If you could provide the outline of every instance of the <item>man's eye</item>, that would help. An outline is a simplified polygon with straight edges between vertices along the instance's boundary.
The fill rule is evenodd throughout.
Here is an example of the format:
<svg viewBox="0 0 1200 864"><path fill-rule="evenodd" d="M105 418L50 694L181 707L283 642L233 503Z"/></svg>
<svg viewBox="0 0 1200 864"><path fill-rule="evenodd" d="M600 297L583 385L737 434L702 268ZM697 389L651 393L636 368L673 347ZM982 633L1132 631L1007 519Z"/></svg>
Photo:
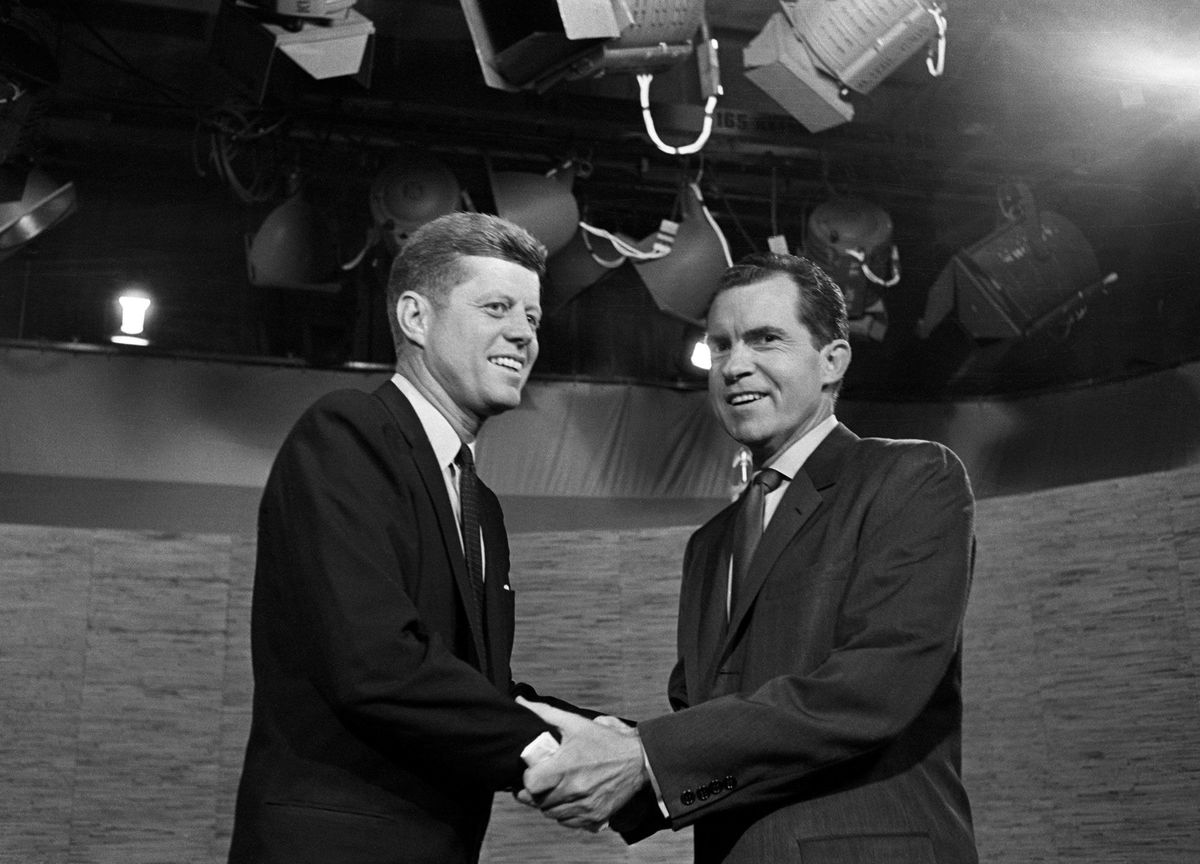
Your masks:
<svg viewBox="0 0 1200 864"><path fill-rule="evenodd" d="M529 324L532 329L537 330L540 328L540 319L538 316L530 315L526 317Z"/></svg>
<svg viewBox="0 0 1200 864"><path fill-rule="evenodd" d="M494 301L485 305L485 309L492 313L504 315L508 310L509 306L505 303L500 301Z"/></svg>

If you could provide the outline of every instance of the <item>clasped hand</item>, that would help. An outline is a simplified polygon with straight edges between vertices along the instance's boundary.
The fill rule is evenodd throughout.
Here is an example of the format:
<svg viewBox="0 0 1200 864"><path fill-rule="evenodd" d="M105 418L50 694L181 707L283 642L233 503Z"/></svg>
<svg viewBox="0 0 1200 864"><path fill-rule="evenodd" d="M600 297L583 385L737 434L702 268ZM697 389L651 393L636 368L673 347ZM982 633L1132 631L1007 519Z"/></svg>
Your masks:
<svg viewBox="0 0 1200 864"><path fill-rule="evenodd" d="M564 826L597 832L605 827L610 817L634 796L649 780L637 731L614 717L600 717L593 720L541 703L533 703L518 697L518 702L558 729L561 735L560 745L554 753L528 767L524 774L524 788L516 794L518 800L541 811Z"/></svg>

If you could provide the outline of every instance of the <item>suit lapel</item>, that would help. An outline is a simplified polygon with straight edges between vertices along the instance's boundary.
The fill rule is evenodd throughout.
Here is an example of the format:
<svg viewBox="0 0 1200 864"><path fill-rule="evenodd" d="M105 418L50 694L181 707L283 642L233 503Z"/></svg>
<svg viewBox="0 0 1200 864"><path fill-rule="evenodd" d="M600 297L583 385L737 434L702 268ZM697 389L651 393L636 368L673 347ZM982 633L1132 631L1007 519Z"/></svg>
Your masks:
<svg viewBox="0 0 1200 864"><path fill-rule="evenodd" d="M697 635L696 648L699 689L695 687L697 682L689 682L689 692L696 692L692 699L698 702L706 700L711 692L727 631L726 607L734 509L730 507L717 518L721 521L711 525L715 542L708 546L704 560L696 562L701 580L696 617Z"/></svg>
<svg viewBox="0 0 1200 864"><path fill-rule="evenodd" d="M744 583L739 585L737 606L731 610L728 630L718 657L718 663L728 656L760 590L785 549L801 532L823 503L825 491L835 485L847 449L858 438L846 427L839 423L809 457L787 488L753 555Z"/></svg>
<svg viewBox="0 0 1200 864"><path fill-rule="evenodd" d="M482 622L472 598L472 589L459 534L459 530L442 471L418 417L407 399L392 382L388 381L375 390L375 394L383 403L396 422L400 432L410 447L413 460L436 514L441 540L452 570L462 604L469 623L477 654L482 665L486 656Z"/></svg>

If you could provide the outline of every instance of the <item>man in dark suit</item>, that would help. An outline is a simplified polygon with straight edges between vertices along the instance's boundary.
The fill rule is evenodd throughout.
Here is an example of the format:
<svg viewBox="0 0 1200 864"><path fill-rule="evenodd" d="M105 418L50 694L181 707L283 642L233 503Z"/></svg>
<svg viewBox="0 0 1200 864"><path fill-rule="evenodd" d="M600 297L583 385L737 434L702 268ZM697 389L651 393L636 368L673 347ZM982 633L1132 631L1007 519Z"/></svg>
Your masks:
<svg viewBox="0 0 1200 864"><path fill-rule="evenodd" d="M526 749L550 728L515 702L509 664L513 640L514 596L508 577L509 551L499 501L474 475L471 447L485 419L516 406L538 351L539 295L546 250L525 231L496 217L458 213L434 221L415 232L393 263L388 289L388 312L397 354L396 375L372 393L343 389L321 398L296 422L276 458L261 502L252 611L253 718L238 795L229 861L239 864L476 862L495 791L520 785Z"/></svg>
<svg viewBox="0 0 1200 864"><path fill-rule="evenodd" d="M933 442L858 438L833 416L837 393L850 360L845 304L838 286L807 260L792 256L754 256L728 270L708 312L709 396L727 432L750 450L757 473L746 494L692 535L684 560L678 627L678 660L669 680L669 699L675 713L643 721L634 729L598 724L545 707L536 710L564 731L559 754L527 770L522 798L567 825L595 830L608 818L630 843L662 827L694 826L696 862L803 862L807 864L973 864L977 860L969 804L961 780L961 638L973 557L973 498L964 469L952 452Z"/></svg>

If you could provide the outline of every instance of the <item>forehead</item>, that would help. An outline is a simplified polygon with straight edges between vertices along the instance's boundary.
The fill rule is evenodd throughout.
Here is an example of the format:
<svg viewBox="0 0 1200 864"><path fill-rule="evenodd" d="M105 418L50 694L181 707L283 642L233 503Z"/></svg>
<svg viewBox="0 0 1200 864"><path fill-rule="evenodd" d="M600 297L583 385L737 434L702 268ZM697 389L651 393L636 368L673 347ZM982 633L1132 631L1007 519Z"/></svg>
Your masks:
<svg viewBox="0 0 1200 864"><path fill-rule="evenodd" d="M735 332L768 327L787 330L803 328L797 313L798 289L794 282L785 274L774 274L766 279L721 291L714 299L710 308L707 323L710 332Z"/></svg>
<svg viewBox="0 0 1200 864"><path fill-rule="evenodd" d="M484 256L463 256L460 260L461 276L452 287L451 292L454 297L468 299L491 295L501 295L529 305L537 305L540 294L540 280L535 272L519 264L503 259Z"/></svg>

